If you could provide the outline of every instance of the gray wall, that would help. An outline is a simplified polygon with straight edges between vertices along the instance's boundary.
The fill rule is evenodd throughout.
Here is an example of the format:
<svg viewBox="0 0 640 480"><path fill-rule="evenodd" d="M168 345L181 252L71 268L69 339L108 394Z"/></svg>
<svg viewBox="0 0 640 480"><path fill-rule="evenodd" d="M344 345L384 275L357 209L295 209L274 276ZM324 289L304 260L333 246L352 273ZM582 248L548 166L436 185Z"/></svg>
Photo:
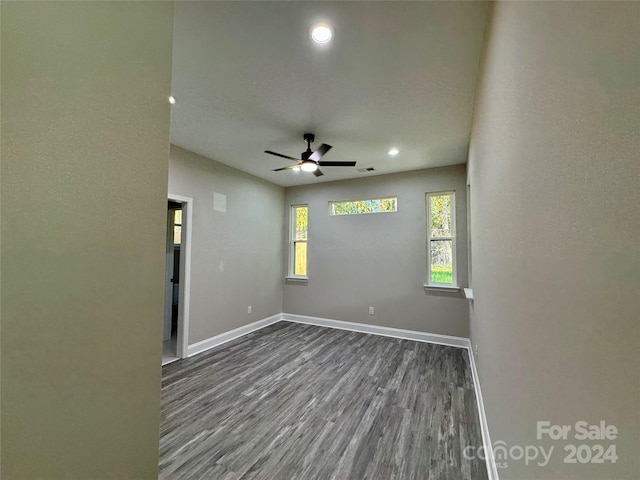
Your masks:
<svg viewBox="0 0 640 480"><path fill-rule="evenodd" d="M1 259L2 345L1 358L2 478L155 478L157 474L160 375L169 122L173 9L171 2L1 2L2 174L1 182L2 232Z"/></svg>
<svg viewBox="0 0 640 480"><path fill-rule="evenodd" d="M283 211L284 189L268 182L176 146L172 145L169 173L169 193L194 198L189 339L189 345L244 325L282 312L282 286L284 274L281 261L284 247L283 230ZM213 192L226 195L227 211L223 213L213 209ZM252 305L252 315L247 314L248 305Z"/></svg>
<svg viewBox="0 0 640 480"><path fill-rule="evenodd" d="M291 283L284 286L284 312L456 336L468 336L468 302L459 294L424 292L423 285L426 281L426 227L425 192L456 190L458 281L461 286L466 286L467 278L466 200L466 171L464 165L335 182L315 184L286 189L285 215L288 219L290 204L309 204L308 259L308 284ZM380 197L398 195L398 212L345 216L328 216L328 202L332 200L346 200ZM375 306L375 316L368 315L368 306Z"/></svg>
<svg viewBox="0 0 640 480"><path fill-rule="evenodd" d="M593 478L638 479L640 440L638 407L639 391L640 278L639 251L640 226L639 97L640 63L639 59L640 3L541 3L497 2L490 29L470 148L471 215L474 303L471 319L472 341L479 345L479 374L493 442L501 439L509 445L556 445L552 466L542 468L511 460L507 469L500 471L501 479ZM572 443L617 445L618 462L614 465L564 465L564 443L536 440L536 421L571 425L580 420L616 424L620 433L616 441L582 442L573 439Z"/></svg>

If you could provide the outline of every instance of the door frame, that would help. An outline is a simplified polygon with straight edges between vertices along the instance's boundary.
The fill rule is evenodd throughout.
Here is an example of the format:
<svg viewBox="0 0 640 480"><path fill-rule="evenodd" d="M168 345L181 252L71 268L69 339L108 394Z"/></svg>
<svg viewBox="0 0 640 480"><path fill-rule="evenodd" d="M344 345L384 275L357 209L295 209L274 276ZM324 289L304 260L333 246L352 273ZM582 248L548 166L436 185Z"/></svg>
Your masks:
<svg viewBox="0 0 640 480"><path fill-rule="evenodd" d="M188 355L188 334L189 328L190 294L191 256L192 222L193 202L193 198L170 193L168 193L168 200L182 203L182 228L181 233L179 294L178 307L177 338L176 355L180 358L186 358Z"/></svg>

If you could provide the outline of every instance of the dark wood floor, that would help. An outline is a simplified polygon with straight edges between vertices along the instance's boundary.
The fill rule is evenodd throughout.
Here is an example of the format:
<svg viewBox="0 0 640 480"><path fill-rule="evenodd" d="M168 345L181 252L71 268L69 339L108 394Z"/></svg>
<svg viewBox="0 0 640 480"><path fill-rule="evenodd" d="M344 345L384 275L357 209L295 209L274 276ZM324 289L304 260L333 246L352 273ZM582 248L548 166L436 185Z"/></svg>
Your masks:
<svg viewBox="0 0 640 480"><path fill-rule="evenodd" d="M466 445L482 445L478 415L467 350L463 349L293 323L280 322L202 354L163 367L160 455L160 479L167 479L376 479L466 479L479 480L488 478L484 462L464 460L462 453Z"/></svg>

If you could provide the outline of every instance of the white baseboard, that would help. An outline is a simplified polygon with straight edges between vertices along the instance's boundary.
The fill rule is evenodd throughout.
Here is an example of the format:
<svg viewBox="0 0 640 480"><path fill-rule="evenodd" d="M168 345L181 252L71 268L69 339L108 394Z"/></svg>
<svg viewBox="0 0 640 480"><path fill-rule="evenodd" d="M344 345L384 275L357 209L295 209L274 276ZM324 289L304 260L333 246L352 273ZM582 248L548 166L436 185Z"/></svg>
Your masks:
<svg viewBox="0 0 640 480"><path fill-rule="evenodd" d="M291 322L315 325L358 332L417 341L432 343L462 348L469 348L470 343L468 338L436 334L366 324L336 320L302 315L283 313L282 320Z"/></svg>
<svg viewBox="0 0 640 480"><path fill-rule="evenodd" d="M469 338L468 343L468 351L472 373L480 422L481 431L488 475L488 480L499 480L497 468L493 452L492 444L490 438L489 430L480 386L478 373L471 343Z"/></svg>
<svg viewBox="0 0 640 480"><path fill-rule="evenodd" d="M282 318L282 314L277 314L223 333L193 344L187 347L187 358L192 356L210 349L267 326L279 322Z"/></svg>

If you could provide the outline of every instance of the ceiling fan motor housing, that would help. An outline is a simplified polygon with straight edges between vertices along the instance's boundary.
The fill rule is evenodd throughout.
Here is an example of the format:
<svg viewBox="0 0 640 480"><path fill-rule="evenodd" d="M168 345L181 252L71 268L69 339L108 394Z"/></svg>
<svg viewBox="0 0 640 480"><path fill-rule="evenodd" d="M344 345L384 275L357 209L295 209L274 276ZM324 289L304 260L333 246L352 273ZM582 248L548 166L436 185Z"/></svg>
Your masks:
<svg viewBox="0 0 640 480"><path fill-rule="evenodd" d="M308 160L308 159L311 155L313 153L310 147L310 143L314 142L316 136L312 133L305 133L303 136L305 142L307 142L307 149L306 151L301 153L301 159L304 161Z"/></svg>

